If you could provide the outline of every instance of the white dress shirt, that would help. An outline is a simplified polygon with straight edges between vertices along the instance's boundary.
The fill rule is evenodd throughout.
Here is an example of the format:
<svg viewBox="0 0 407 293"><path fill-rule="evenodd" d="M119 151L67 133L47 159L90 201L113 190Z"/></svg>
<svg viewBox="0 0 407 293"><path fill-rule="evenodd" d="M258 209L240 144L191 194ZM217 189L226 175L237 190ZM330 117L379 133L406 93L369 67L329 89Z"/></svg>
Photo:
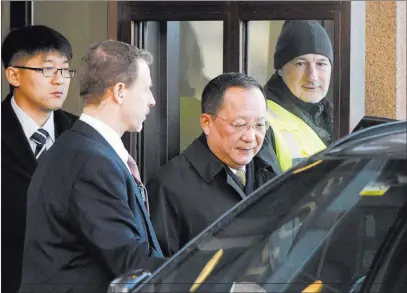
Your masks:
<svg viewBox="0 0 407 293"><path fill-rule="evenodd" d="M238 169L236 169L229 167L230 170L236 175ZM239 169L243 169L243 170L246 174L246 166L245 166L242 168Z"/></svg>
<svg viewBox="0 0 407 293"><path fill-rule="evenodd" d="M125 165L130 173L131 175L131 172L127 163L129 154L124 145L118 133L109 126L103 122L89 115L82 113L79 119L92 127L102 135L104 139L108 142L118 155Z"/></svg>
<svg viewBox="0 0 407 293"><path fill-rule="evenodd" d="M15 101L13 96L11 100L11 105L19 121L22 126L24 133L34 154L37 144L30 137L40 128L41 128L47 131L49 135L46 141L46 149L48 150L53 144L55 140L55 132L54 117L54 113L52 112L47 120L43 126L38 126L36 122L29 116L19 107Z"/></svg>

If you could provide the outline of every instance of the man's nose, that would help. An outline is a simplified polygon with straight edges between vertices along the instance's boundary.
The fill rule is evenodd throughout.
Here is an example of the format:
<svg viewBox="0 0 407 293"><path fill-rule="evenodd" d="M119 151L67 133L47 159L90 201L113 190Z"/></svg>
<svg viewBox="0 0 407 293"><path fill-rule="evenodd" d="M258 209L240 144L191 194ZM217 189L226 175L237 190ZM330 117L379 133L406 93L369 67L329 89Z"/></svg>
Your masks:
<svg viewBox="0 0 407 293"><path fill-rule="evenodd" d="M152 93L150 93L149 105L150 107L154 107L156 103L155 99Z"/></svg>
<svg viewBox="0 0 407 293"><path fill-rule="evenodd" d="M307 72L307 76L309 80L309 81L313 82L317 80L318 75L318 71L315 65L316 64L310 64L308 67Z"/></svg>
<svg viewBox="0 0 407 293"><path fill-rule="evenodd" d="M244 132L242 136L242 139L248 142L251 142L255 140L256 135L256 131L254 127L255 127L254 125L250 125Z"/></svg>
<svg viewBox="0 0 407 293"><path fill-rule="evenodd" d="M53 78L53 83L57 84L61 84L63 83L65 79L62 74L62 70L58 70L56 74Z"/></svg>

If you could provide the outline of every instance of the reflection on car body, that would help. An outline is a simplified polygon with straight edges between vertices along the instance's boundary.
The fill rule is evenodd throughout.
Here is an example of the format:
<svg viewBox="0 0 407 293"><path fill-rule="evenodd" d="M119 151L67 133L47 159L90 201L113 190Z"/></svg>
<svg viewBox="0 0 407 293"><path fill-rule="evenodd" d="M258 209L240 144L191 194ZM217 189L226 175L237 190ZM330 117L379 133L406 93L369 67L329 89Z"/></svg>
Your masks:
<svg viewBox="0 0 407 293"><path fill-rule="evenodd" d="M407 244L407 184L406 123L397 122L393 129L387 125L383 133L376 129L374 135L362 135L357 139L342 143L310 158L259 189L209 227L174 256L148 279L135 288L133 292L243 292L247 290L259 290L251 292L302 292L306 288L323 292L385 292L404 292L407 287L407 265L406 250L398 247Z"/></svg>

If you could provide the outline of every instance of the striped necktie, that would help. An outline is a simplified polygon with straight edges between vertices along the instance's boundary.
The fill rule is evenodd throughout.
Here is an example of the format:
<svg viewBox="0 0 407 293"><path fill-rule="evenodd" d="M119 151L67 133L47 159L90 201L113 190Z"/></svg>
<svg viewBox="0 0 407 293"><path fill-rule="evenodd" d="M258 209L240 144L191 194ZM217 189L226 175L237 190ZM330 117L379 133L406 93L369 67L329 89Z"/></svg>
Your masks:
<svg viewBox="0 0 407 293"><path fill-rule="evenodd" d="M31 137L31 138L37 145L35 151L35 155L36 159L37 159L44 153L46 145L46 141L49 135L47 131L41 128L39 128Z"/></svg>

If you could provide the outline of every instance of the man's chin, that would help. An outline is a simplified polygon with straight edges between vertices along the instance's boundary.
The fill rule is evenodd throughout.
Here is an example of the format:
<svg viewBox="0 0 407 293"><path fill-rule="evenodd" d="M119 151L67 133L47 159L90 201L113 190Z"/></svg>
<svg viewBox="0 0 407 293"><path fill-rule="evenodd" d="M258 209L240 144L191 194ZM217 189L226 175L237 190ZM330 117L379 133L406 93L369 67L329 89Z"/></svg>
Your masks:
<svg viewBox="0 0 407 293"><path fill-rule="evenodd" d="M47 110L48 111L55 111L59 110L63 107L64 99L59 100L57 99L55 100L49 100L44 106L43 104L43 108Z"/></svg>
<svg viewBox="0 0 407 293"><path fill-rule="evenodd" d="M141 132L143 128L143 123L139 123L141 124L135 126L130 132Z"/></svg>
<svg viewBox="0 0 407 293"><path fill-rule="evenodd" d="M319 102L324 98L320 95L316 96L307 96L301 97L301 100L307 103L314 103L314 104Z"/></svg>
<svg viewBox="0 0 407 293"><path fill-rule="evenodd" d="M242 159L236 161L237 164L241 166L245 166L249 164L252 161L253 157L251 157L253 156Z"/></svg>
<svg viewBox="0 0 407 293"><path fill-rule="evenodd" d="M62 108L62 104L60 105L50 105L44 109L46 109L46 111L50 112L60 110Z"/></svg>

